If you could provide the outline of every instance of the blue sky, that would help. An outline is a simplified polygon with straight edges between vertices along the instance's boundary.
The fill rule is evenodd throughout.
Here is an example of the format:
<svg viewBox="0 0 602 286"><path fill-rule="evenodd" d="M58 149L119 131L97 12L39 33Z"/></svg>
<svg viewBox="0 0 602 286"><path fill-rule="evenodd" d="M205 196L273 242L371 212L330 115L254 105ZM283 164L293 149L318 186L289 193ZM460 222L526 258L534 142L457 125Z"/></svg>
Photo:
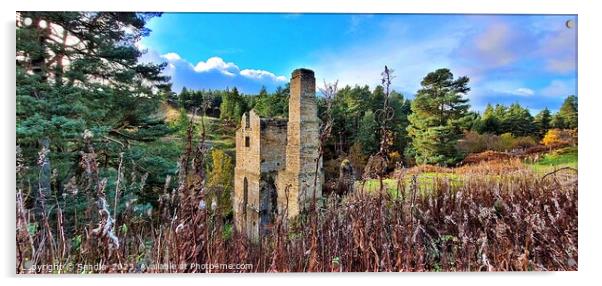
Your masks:
<svg viewBox="0 0 602 286"><path fill-rule="evenodd" d="M565 97L577 93L576 51L577 27L566 28L567 19L577 23L577 16L555 15L437 15L371 14L237 14L165 13L161 17L152 19L149 24L152 33L138 44L147 51L142 61L169 62L165 73L172 77L174 91L179 92L183 86L194 89L222 89L235 86L244 93L257 93L263 85L270 91L288 82L291 71L302 66L315 71L318 82L339 80L340 84L377 86L384 64L395 70L393 88L411 98L420 87L420 81L428 72L445 67L451 69L455 76L469 75L471 90L468 95L474 110L482 110L487 103L520 103L535 112L547 107L556 111Z"/></svg>

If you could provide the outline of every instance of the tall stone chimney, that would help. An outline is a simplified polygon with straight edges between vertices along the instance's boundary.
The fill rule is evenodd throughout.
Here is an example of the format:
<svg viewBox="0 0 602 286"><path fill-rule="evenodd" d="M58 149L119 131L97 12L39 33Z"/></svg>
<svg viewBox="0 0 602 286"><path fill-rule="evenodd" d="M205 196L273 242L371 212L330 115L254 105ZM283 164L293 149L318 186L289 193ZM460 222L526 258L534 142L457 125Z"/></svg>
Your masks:
<svg viewBox="0 0 602 286"><path fill-rule="evenodd" d="M316 90L314 72L308 69L298 69L293 71L290 83L289 111L288 118L286 156L286 180L289 187L288 193L289 217L296 216L302 208L310 203L314 196L319 199L322 194L322 161L316 162L319 157L319 135L320 121L317 114ZM316 175L316 167L318 168L317 181L315 181Z"/></svg>

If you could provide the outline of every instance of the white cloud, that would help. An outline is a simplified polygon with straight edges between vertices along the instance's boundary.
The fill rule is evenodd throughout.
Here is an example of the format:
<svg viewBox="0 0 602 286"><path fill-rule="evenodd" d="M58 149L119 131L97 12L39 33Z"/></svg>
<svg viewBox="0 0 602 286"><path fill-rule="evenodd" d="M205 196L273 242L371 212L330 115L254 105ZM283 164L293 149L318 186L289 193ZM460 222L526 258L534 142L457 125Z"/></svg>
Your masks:
<svg viewBox="0 0 602 286"><path fill-rule="evenodd" d="M167 62L167 66L163 71L164 74L171 77L173 84L172 91L179 92L183 86L193 89L223 89L237 87L242 93L257 93L263 85L269 90L273 90L277 87L283 85L287 82L287 78L283 76L279 76L269 71L258 69L245 69L241 70L238 65L232 62L228 62L221 58L216 56L208 58L206 61L199 61L195 66L175 52L171 52L161 55L152 49L149 49L140 59L141 62L155 62L153 63Z"/></svg>
<svg viewBox="0 0 602 286"><path fill-rule="evenodd" d="M200 61L193 67L196 72L206 72L216 70L224 74L229 76L233 76L240 71L239 67L235 64L231 62L226 63L222 58L218 57L210 57L206 62Z"/></svg>
<svg viewBox="0 0 602 286"><path fill-rule="evenodd" d="M276 81L280 81L284 82L287 81L286 77L282 76L277 76L274 74L270 72L263 70L244 69L244 70L239 71L241 75L249 78L258 79L270 79Z"/></svg>
<svg viewBox="0 0 602 286"><path fill-rule="evenodd" d="M177 53L172 52L162 55L162 57L170 61L174 61L182 59L181 58Z"/></svg>
<svg viewBox="0 0 602 286"><path fill-rule="evenodd" d="M495 81L488 81L475 86L484 91L480 94L476 95L486 95L491 93L500 95L513 96L521 96L525 97L534 95L535 91L531 88L525 87L521 81L513 80L499 80Z"/></svg>
<svg viewBox="0 0 602 286"><path fill-rule="evenodd" d="M534 95L534 91L532 89L521 87L522 88L518 88L512 91L511 93L515 95L525 96L529 96Z"/></svg>

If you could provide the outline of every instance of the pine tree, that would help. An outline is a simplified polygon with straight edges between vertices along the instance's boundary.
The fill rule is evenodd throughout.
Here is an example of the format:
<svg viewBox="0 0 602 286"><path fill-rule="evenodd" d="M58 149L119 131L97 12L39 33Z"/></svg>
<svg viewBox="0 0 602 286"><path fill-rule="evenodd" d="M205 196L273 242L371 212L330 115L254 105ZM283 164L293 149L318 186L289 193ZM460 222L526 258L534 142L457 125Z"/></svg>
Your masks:
<svg viewBox="0 0 602 286"><path fill-rule="evenodd" d="M481 117L479 128L478 132L483 133L485 133L498 134L500 129L500 120L497 116L492 105L488 104Z"/></svg>
<svg viewBox="0 0 602 286"><path fill-rule="evenodd" d="M100 135L108 135L120 140L131 140L144 139L141 135L153 125L151 116L158 108L161 98L161 94L167 86L167 78L161 74L164 65L138 63L138 59L142 54L135 45L136 41L150 32L144 25L147 20L156 14L122 13L50 12L25 12L20 16L33 19L33 25L18 28L17 47L19 53L26 56L17 60L17 135L21 141L29 141L47 136L58 141L52 144L64 144L60 140L79 135L85 127ZM60 37L76 38L79 42L71 45L57 39L57 32ZM35 25L42 21L46 22L45 28Z"/></svg>
<svg viewBox="0 0 602 286"><path fill-rule="evenodd" d="M278 87L272 97L271 106L272 104L272 116L288 117L288 110L290 90L290 85L291 84L287 83L284 88Z"/></svg>
<svg viewBox="0 0 602 286"><path fill-rule="evenodd" d="M272 102L272 98L268 93L264 86L263 85L253 105L253 109L256 111L259 116L264 117L272 117L274 114L273 106Z"/></svg>
<svg viewBox="0 0 602 286"><path fill-rule="evenodd" d="M229 121L239 122L242 115L244 113L247 111L247 104L243 96L239 94L238 90L235 86L232 90L228 90L224 93L222 97L222 101L220 107L220 118Z"/></svg>
<svg viewBox="0 0 602 286"><path fill-rule="evenodd" d="M537 133L540 138L544 136L551 127L551 124L552 118L550 110L546 107L545 109L540 112L536 115L533 122L535 125L537 129Z"/></svg>
<svg viewBox="0 0 602 286"><path fill-rule="evenodd" d="M453 75L448 69L439 69L428 74L421 82L422 88L418 92L411 106L412 113L409 117L410 125L407 130L412 140L412 147L416 154L416 162L421 163L450 165L460 160L460 154L456 148L457 140L462 137L463 131L461 127L467 119L468 100L462 97L471 89L467 86L469 80L468 77L460 77L454 80Z"/></svg>
<svg viewBox="0 0 602 286"><path fill-rule="evenodd" d="M558 113L558 115L562 118L565 125L564 127L568 129L574 129L578 127L578 107L577 96L572 95L567 97L563 103Z"/></svg>
<svg viewBox="0 0 602 286"><path fill-rule="evenodd" d="M190 108L191 104L191 95L187 88L185 87L183 87L178 97L179 105L188 110Z"/></svg>
<svg viewBox="0 0 602 286"><path fill-rule="evenodd" d="M564 118L560 113L556 113L552 118L551 123L551 127L557 129L563 129L568 128Z"/></svg>
<svg viewBox="0 0 602 286"><path fill-rule="evenodd" d="M407 128L409 124L408 117L411 113L411 103L409 100L405 99L403 95L395 91L392 91L389 97L389 103L395 112L391 121L391 129L394 135L393 149L401 155L407 146L410 140L408 136Z"/></svg>
<svg viewBox="0 0 602 286"><path fill-rule="evenodd" d="M368 111L362 118L360 122L359 127L355 141L363 146L363 151L365 155L370 155L376 153L378 150L378 140L377 136L379 127L377 122L376 122L374 113L372 111Z"/></svg>
<svg viewBox="0 0 602 286"><path fill-rule="evenodd" d="M385 94L384 87L380 85L379 85L377 86L376 86L372 93L371 100L371 110L375 111L382 108L383 107Z"/></svg>
<svg viewBox="0 0 602 286"><path fill-rule="evenodd" d="M525 136L532 135L536 130L532 123L533 123L533 119L528 109L524 108L518 103L513 103L507 110L504 120L504 132L508 132L517 137L520 136Z"/></svg>
<svg viewBox="0 0 602 286"><path fill-rule="evenodd" d="M204 99L204 91L202 90L192 91L191 106L194 109L198 108L198 109L202 108L203 103Z"/></svg>
<svg viewBox="0 0 602 286"><path fill-rule="evenodd" d="M223 94L222 97L222 101L220 105L220 118L225 120L229 120L232 119L236 102L234 95L230 90L226 90Z"/></svg>
<svg viewBox="0 0 602 286"><path fill-rule="evenodd" d="M157 116L160 104L170 92L169 77L162 75L163 65L140 63L137 59L143 54L135 44L151 31L144 26L150 18L161 14L154 13L83 12L19 12L21 18L31 20L31 25L17 25L16 93L16 128L17 142L28 161L32 163L43 145L48 151L47 161L39 174L39 184L45 191L49 191L50 170L57 170L53 185L61 186L76 173L82 144L82 135L86 129L90 129L96 152L104 155L98 159L104 169L119 165L119 153L124 152L124 161L131 162L146 169L160 168L163 172L156 172L148 181L154 183L165 180L159 177L175 166L156 165L159 158L148 155L145 144L170 131L161 116ZM34 180L38 178L37 170L32 169Z"/></svg>

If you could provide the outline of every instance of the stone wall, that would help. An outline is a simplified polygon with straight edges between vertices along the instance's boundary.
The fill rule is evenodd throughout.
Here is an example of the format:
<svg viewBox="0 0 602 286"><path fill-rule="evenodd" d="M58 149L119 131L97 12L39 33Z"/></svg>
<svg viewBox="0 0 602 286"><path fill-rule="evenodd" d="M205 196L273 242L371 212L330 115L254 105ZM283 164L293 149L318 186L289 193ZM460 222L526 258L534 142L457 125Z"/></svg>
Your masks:
<svg viewBox="0 0 602 286"><path fill-rule="evenodd" d="M284 119L263 119L262 117L261 122L260 148L261 166L261 172L270 172L283 170L285 167L285 158L287 139L287 121Z"/></svg>
<svg viewBox="0 0 602 286"><path fill-rule="evenodd" d="M260 154L261 143L260 139L261 129L261 122L260 117L253 111L242 115L241 126L236 133L236 159L234 187L233 209L235 218L235 224L239 231L246 231L248 236L255 236L258 232L258 217L260 186L261 170L260 162L261 162ZM246 186L247 198L245 207L245 178L246 180Z"/></svg>
<svg viewBox="0 0 602 286"><path fill-rule="evenodd" d="M315 80L313 71L304 68L293 71L290 86L289 109L289 120L273 118L260 118L253 110L242 116L241 126L236 133L236 160L233 204L234 204L235 225L239 231L246 232L249 237L257 238L263 228L271 223L273 212L276 208L280 214L287 208L288 217L295 217L309 204L314 196L318 199L322 193L323 172L321 160L316 164L319 154L319 130L320 122L317 115L317 104L315 94ZM316 182L316 166L318 173ZM248 197L245 201L245 191Z"/></svg>
<svg viewBox="0 0 602 286"><path fill-rule="evenodd" d="M322 183L322 162L315 164L319 156L319 130L320 122L317 115L317 104L315 94L315 79L313 71L305 69L297 69L292 74L292 78L290 83L289 114L287 133L286 162L286 170L279 175L277 184L279 205L288 204L288 217L295 217L309 203L314 196L314 189L316 198L321 197ZM314 182L317 167L319 171L315 189Z"/></svg>

